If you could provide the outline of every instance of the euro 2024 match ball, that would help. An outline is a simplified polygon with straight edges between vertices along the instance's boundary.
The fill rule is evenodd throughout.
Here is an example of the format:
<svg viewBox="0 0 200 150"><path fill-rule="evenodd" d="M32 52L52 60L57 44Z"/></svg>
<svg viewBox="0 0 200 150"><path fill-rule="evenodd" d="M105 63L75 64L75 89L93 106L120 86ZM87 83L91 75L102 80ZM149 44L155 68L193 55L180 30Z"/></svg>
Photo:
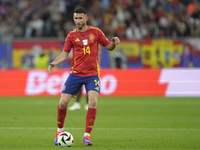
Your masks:
<svg viewBox="0 0 200 150"><path fill-rule="evenodd" d="M62 132L58 135L57 139L58 145L62 147L70 147L73 143L74 139L71 133L67 132Z"/></svg>

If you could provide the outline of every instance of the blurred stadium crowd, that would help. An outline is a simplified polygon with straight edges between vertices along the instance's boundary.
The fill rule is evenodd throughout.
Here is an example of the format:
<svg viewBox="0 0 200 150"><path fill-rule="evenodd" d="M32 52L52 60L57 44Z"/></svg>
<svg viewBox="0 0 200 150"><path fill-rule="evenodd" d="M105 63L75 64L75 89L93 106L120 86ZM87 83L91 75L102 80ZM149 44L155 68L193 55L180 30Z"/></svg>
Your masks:
<svg viewBox="0 0 200 150"><path fill-rule="evenodd" d="M116 35L121 38L138 39L142 39L166 37L174 37L172 38L190 36L196 37L200 35L200 0L0 0L0 43L9 43L15 38L47 37L54 37L62 39L65 38L68 33L75 28L72 18L74 8L81 6L85 7L88 11L88 24L94 26L98 27L109 37Z"/></svg>

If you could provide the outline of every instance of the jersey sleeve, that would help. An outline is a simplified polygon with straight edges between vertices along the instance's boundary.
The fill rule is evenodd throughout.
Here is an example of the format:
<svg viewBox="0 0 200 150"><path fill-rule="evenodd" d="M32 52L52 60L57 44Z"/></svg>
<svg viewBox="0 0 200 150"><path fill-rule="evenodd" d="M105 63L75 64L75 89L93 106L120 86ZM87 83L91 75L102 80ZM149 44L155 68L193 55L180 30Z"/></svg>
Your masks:
<svg viewBox="0 0 200 150"><path fill-rule="evenodd" d="M71 35L70 33L69 33L65 41L64 47L63 50L64 51L69 53L73 47L73 45L71 41L71 37L70 39Z"/></svg>
<svg viewBox="0 0 200 150"><path fill-rule="evenodd" d="M98 32L99 30L99 43L103 46L107 46L110 42L106 37L104 33L99 29Z"/></svg>

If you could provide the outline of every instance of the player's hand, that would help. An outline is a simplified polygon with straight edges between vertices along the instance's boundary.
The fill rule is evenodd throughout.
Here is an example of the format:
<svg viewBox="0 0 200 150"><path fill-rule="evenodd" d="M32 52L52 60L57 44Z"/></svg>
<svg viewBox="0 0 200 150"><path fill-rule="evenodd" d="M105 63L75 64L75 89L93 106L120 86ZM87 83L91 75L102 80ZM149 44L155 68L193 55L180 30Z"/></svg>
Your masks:
<svg viewBox="0 0 200 150"><path fill-rule="evenodd" d="M48 69L49 73L52 74L53 69L54 71L55 65L52 63L50 63Z"/></svg>
<svg viewBox="0 0 200 150"><path fill-rule="evenodd" d="M119 44L120 42L119 38L117 37L112 37L111 40L115 45Z"/></svg>

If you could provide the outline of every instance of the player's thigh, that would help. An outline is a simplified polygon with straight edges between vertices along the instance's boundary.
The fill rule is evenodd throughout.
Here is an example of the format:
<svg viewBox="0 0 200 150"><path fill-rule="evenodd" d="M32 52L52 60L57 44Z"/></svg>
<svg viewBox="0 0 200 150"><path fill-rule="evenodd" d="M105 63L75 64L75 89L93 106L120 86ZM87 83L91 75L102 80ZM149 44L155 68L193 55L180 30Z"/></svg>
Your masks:
<svg viewBox="0 0 200 150"><path fill-rule="evenodd" d="M99 76L90 76L89 78L88 76L84 83L85 84L85 88L87 93L92 90L98 92L96 93L100 93L100 80Z"/></svg>
<svg viewBox="0 0 200 150"><path fill-rule="evenodd" d="M62 93L61 96L59 104L59 106L61 109L65 109L68 105L72 97L72 96L73 95L69 94Z"/></svg>
<svg viewBox="0 0 200 150"><path fill-rule="evenodd" d="M71 94L73 97L77 95L79 91L83 84L81 80L81 77L71 74L70 74L65 83L63 87L62 92L64 94Z"/></svg>

